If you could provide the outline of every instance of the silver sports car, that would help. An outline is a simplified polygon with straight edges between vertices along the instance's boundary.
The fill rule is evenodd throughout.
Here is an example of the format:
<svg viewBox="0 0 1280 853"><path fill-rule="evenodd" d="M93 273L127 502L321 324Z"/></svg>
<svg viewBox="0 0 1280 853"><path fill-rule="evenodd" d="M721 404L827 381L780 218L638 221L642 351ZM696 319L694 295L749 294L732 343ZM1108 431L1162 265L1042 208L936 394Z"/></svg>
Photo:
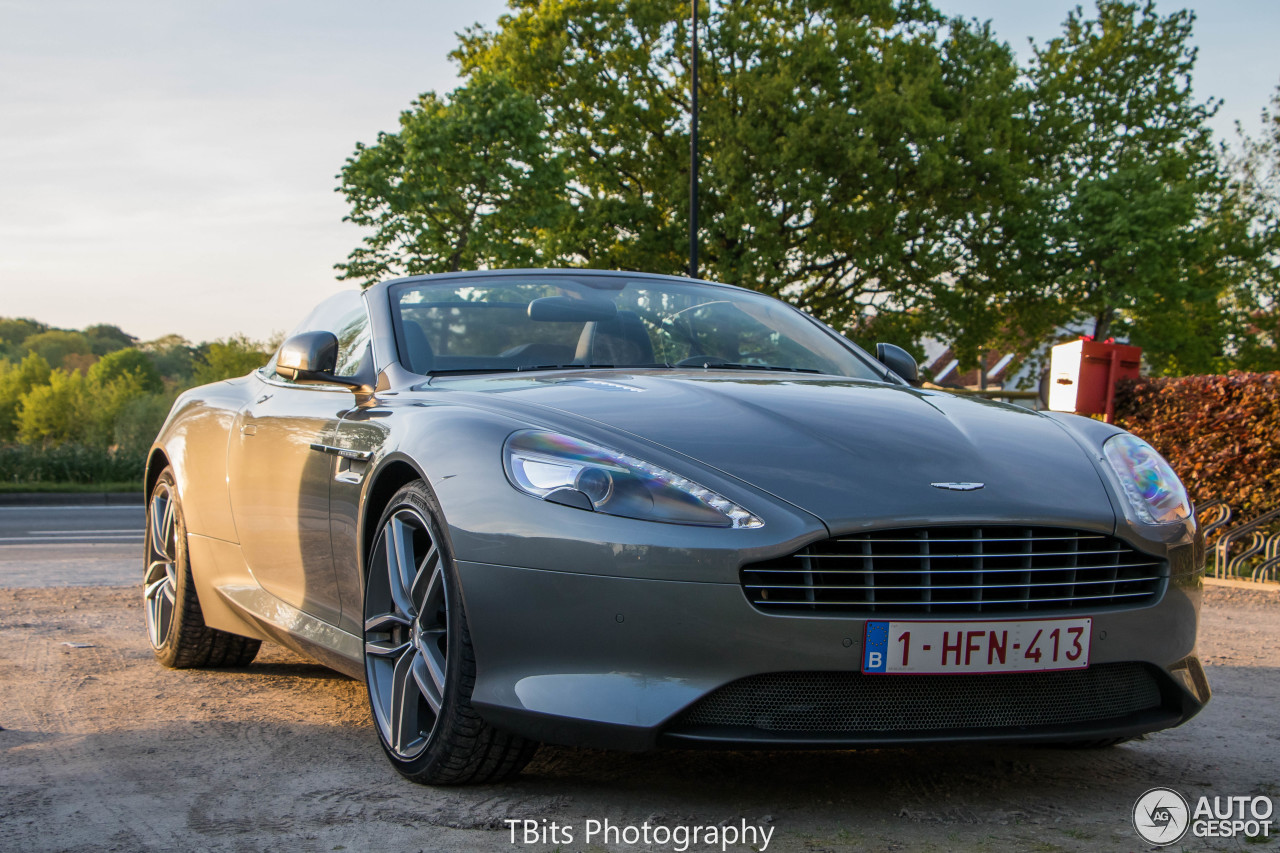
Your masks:
<svg viewBox="0 0 1280 853"><path fill-rule="evenodd" d="M903 350L880 344L875 358L792 306L745 289L673 277L570 270L482 272L406 278L330 298L309 314L262 370L182 394L157 439L145 471L149 518L144 592L149 640L165 666L246 666L267 639L365 681L375 726L387 758L408 779L435 784L493 781L520 771L539 741L631 749L702 746L826 748L953 741L1103 745L1185 722L1211 696L1195 647L1204 552L1186 492L1166 463L1146 442L1097 420L1045 413L916 387L916 365Z"/></svg>

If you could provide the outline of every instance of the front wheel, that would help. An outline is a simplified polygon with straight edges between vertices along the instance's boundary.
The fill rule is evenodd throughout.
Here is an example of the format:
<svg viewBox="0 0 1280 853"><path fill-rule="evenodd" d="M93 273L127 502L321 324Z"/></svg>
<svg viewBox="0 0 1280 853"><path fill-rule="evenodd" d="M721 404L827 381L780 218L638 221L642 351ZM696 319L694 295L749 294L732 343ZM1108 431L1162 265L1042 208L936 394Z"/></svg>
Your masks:
<svg viewBox="0 0 1280 853"><path fill-rule="evenodd" d="M537 744L493 728L481 719L470 703L477 670L457 583L456 569L439 521L440 514L431 490L419 480L399 490L383 513L369 556L364 605L365 670L371 709L383 750L397 771L414 782L426 784L462 784L500 781L519 772L531 758Z"/></svg>
<svg viewBox="0 0 1280 853"><path fill-rule="evenodd" d="M240 667L250 663L259 651L260 641L233 634L206 626L195 588L188 555L186 528L175 480L171 469L166 467L159 475L148 498L145 538L145 567L143 585L144 609L148 638L159 663L172 668L218 667Z"/></svg>

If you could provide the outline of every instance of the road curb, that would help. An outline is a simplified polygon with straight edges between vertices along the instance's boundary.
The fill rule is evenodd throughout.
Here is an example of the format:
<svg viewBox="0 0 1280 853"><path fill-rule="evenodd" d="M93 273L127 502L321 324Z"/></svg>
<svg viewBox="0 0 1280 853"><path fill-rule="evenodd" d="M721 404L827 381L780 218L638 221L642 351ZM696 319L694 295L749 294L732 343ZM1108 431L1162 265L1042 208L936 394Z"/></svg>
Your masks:
<svg viewBox="0 0 1280 853"><path fill-rule="evenodd" d="M1280 593L1280 583L1261 581L1249 581L1233 579L1224 579L1209 577L1204 577L1205 586L1214 586L1273 593Z"/></svg>
<svg viewBox="0 0 1280 853"><path fill-rule="evenodd" d="M140 492L48 492L0 493L0 507L79 506L143 506L143 496Z"/></svg>

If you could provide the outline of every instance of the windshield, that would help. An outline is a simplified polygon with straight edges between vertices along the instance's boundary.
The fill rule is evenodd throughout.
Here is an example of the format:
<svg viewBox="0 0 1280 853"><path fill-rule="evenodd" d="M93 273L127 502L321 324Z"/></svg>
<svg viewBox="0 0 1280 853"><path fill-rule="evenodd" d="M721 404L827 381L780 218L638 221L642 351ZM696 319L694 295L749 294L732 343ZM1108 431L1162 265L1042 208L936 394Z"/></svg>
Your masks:
<svg viewBox="0 0 1280 853"><path fill-rule="evenodd" d="M588 367L653 368L688 367L802 372L882 380L882 374L803 314L780 301L745 290L650 278L544 274L527 276L470 277L434 282L406 282L389 288L401 363L413 372L426 375Z"/></svg>

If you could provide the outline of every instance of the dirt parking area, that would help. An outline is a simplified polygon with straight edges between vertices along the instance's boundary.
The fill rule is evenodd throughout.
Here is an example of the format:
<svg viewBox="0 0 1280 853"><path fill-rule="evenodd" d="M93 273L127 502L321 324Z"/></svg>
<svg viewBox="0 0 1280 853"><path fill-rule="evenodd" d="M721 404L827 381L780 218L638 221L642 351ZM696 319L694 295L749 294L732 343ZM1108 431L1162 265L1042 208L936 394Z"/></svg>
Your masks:
<svg viewBox="0 0 1280 853"><path fill-rule="evenodd" d="M0 588L0 849L19 851L256 850L391 851L679 850L675 844L603 843L582 838L590 819L621 827L757 825L770 828L769 851L930 850L1148 850L1129 823L1135 798L1154 786L1169 786L1188 796L1280 795L1280 595L1217 587L1207 590L1200 645L1216 695L1208 710L1182 728L1108 750L1078 751L1037 748L924 748L811 753L615 753L546 747L517 781L501 786L435 790L405 783L385 764L372 729L362 685L271 645L244 671L168 671L155 664L144 637L138 591L124 587ZM536 820L541 830L570 827L574 841L545 833L546 843L513 842L506 820ZM1266 850L1280 848L1276 841L1204 840L1188 837L1176 849Z"/></svg>

